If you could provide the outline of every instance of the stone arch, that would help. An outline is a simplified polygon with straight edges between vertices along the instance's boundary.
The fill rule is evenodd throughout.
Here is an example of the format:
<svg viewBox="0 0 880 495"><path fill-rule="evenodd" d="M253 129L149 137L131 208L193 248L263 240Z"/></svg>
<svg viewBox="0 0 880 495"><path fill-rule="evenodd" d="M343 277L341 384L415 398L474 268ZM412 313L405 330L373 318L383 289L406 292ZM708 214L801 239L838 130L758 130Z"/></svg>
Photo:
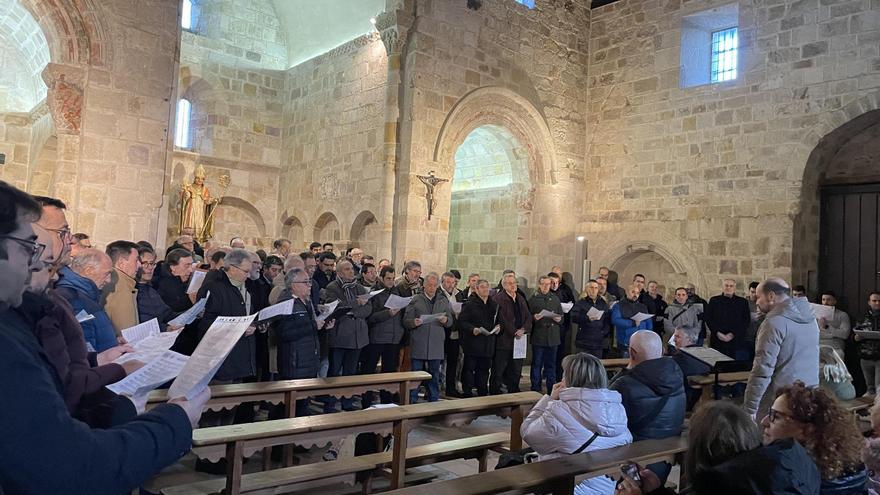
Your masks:
<svg viewBox="0 0 880 495"><path fill-rule="evenodd" d="M216 216L221 219L230 215L221 211L227 206L242 212L253 221L253 223L256 227L259 237L263 238L267 237L267 233L266 224L259 210L253 204L246 200L238 197L230 196L223 196ZM244 233L236 234L243 237L251 237ZM238 222L229 222L233 224Z"/></svg>
<svg viewBox="0 0 880 495"><path fill-rule="evenodd" d="M454 160L455 152L473 130L479 127L489 125L504 127L522 144L528 155L530 182L536 185L557 183L557 165L555 144L546 119L539 109L526 98L507 88L496 86L486 86L472 91L460 99L450 112L443 124L434 147L433 159L447 175L454 169Z"/></svg>
<svg viewBox="0 0 880 495"><path fill-rule="evenodd" d="M689 282L687 270L668 250L661 246L643 241L638 241L626 245L622 254L609 265L610 269L618 272L620 287L625 288L637 273L643 274L650 280L657 280L660 293L668 300L671 293L676 287L683 286Z"/></svg>
<svg viewBox="0 0 880 495"><path fill-rule="evenodd" d="M341 239L342 232L337 218L332 212L325 212L318 217L314 227L314 239L318 242L324 243L329 242L338 243Z"/></svg>
<svg viewBox="0 0 880 495"><path fill-rule="evenodd" d="M0 64L5 68L0 75L0 87L7 96L0 103L0 111L29 112L46 97L47 87L41 77L43 70L49 62L51 56L44 32L31 13L24 8L18 0L0 0L0 45L7 48L0 51Z"/></svg>
<svg viewBox="0 0 880 495"><path fill-rule="evenodd" d="M820 191L821 186L835 183L839 184L845 182L847 178L828 176L829 168L836 155L854 139L876 126L880 125L880 90L858 99L839 109L824 116L802 139L803 160L804 166L799 201L792 214L793 222L792 242L798 249L792 249L792 282L812 286L818 275L810 276L817 273L819 261ZM861 182L877 182L880 178L880 172L860 177Z"/></svg>
<svg viewBox="0 0 880 495"><path fill-rule="evenodd" d="M350 232L350 247L359 247L367 253L375 256L381 233L380 227L376 217L371 211L365 210L358 214L353 223Z"/></svg>
<svg viewBox="0 0 880 495"><path fill-rule="evenodd" d="M102 22L103 14L99 0L19 0L24 8L30 12L41 27L48 42L52 62L61 64L88 65L99 67L109 67L112 60L112 46L108 30Z"/></svg>
<svg viewBox="0 0 880 495"><path fill-rule="evenodd" d="M282 223L281 236L291 241L293 252L298 252L306 247L305 231L301 221L297 216L289 215Z"/></svg>

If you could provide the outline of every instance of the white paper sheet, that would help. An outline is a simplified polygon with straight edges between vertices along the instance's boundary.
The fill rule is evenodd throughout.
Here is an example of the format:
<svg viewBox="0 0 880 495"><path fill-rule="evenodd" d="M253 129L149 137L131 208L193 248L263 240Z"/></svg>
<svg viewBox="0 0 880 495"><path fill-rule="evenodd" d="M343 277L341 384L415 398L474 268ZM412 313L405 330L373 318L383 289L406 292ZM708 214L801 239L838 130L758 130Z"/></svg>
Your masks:
<svg viewBox="0 0 880 495"><path fill-rule="evenodd" d="M654 317L653 316L655 315L638 312L640 313L638 313L631 317L631 319L639 324L643 321L644 321Z"/></svg>
<svg viewBox="0 0 880 495"><path fill-rule="evenodd" d="M527 348L528 336L524 335L519 338L514 338L513 359L524 359L527 354Z"/></svg>
<svg viewBox="0 0 880 495"><path fill-rule="evenodd" d="M545 309L538 313L542 318L551 318L560 317L563 315L560 315Z"/></svg>
<svg viewBox="0 0 880 495"><path fill-rule="evenodd" d="M835 313L835 308L831 306L824 305L811 303L811 307L816 318L823 318L829 322L833 320Z"/></svg>
<svg viewBox="0 0 880 495"><path fill-rule="evenodd" d="M422 315L418 318L421 319L423 325L436 322L442 317L447 315L444 313L437 313L435 314Z"/></svg>
<svg viewBox="0 0 880 495"><path fill-rule="evenodd" d="M563 313L566 314L570 312L574 305L573 301L568 303L561 303L562 309L563 309Z"/></svg>
<svg viewBox="0 0 880 495"><path fill-rule="evenodd" d="M293 314L294 299L289 299L265 308L258 313L257 321L264 321L276 317Z"/></svg>
<svg viewBox="0 0 880 495"><path fill-rule="evenodd" d="M477 327L477 330L483 335L489 336L490 335L494 335L500 333L500 328L501 327L497 326L492 329L493 330L488 330L484 328L480 327Z"/></svg>
<svg viewBox="0 0 880 495"><path fill-rule="evenodd" d="M91 320L95 318L94 315L90 314L84 310L79 311L76 315L77 322L82 323Z"/></svg>
<svg viewBox="0 0 880 495"><path fill-rule="evenodd" d="M164 354L164 352L171 348L180 334L180 330L175 332L166 332L146 338L132 345L136 351L125 354L115 360L115 363L120 364L132 360L138 360L145 363L150 362Z"/></svg>
<svg viewBox="0 0 880 495"><path fill-rule="evenodd" d="M119 395L140 396L177 377L187 361L189 357L172 351L165 351L164 353L124 379L108 386L106 388Z"/></svg>
<svg viewBox="0 0 880 495"><path fill-rule="evenodd" d="M359 295L356 298L361 301L365 302L369 300L373 297L384 291L386 289L378 289L373 291L372 291L367 294Z"/></svg>
<svg viewBox="0 0 880 495"><path fill-rule="evenodd" d="M389 309L405 309L409 304L413 297L408 297L404 298L394 294L391 294L385 304L385 307Z"/></svg>
<svg viewBox="0 0 880 495"><path fill-rule="evenodd" d="M339 299L330 303L323 305L318 306L319 313L316 317L316 321L320 322L323 321L335 311L339 304Z"/></svg>
<svg viewBox="0 0 880 495"><path fill-rule="evenodd" d="M604 311L596 309L595 307L591 307L589 311L587 313L588 318L592 320L598 320L602 318L604 314Z"/></svg>
<svg viewBox="0 0 880 495"><path fill-rule="evenodd" d="M257 315L239 317L218 317L210 327L186 364L170 387L168 394L170 398L184 397L191 400L208 385L228 355L247 329L254 321Z"/></svg>
<svg viewBox="0 0 880 495"><path fill-rule="evenodd" d="M202 270L193 270L191 274L190 279L189 285L186 292L188 294L194 294L198 292L204 281L207 274L207 272Z"/></svg>
<svg viewBox="0 0 880 495"><path fill-rule="evenodd" d="M96 352L95 348L94 348L90 342L85 342L87 352Z"/></svg>
<svg viewBox="0 0 880 495"><path fill-rule="evenodd" d="M168 322L169 325L176 326L185 326L195 321L204 310L207 302L210 296L210 290L206 295L206 297L199 300L189 309L172 320Z"/></svg>
<svg viewBox="0 0 880 495"><path fill-rule="evenodd" d="M463 303L455 301L454 301L450 303L452 311L457 315L461 313L462 309Z"/></svg>
<svg viewBox="0 0 880 495"><path fill-rule="evenodd" d="M147 338L157 335L161 333L157 319L155 318L148 321L132 327L122 330L121 333L126 342L130 344L134 344Z"/></svg>

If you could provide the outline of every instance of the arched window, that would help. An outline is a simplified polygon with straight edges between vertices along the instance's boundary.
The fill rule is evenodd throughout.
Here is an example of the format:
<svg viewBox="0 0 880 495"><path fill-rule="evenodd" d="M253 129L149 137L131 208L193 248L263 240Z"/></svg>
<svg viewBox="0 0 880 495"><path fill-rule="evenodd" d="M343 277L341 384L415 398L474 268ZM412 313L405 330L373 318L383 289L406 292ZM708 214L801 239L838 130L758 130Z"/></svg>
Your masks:
<svg viewBox="0 0 880 495"><path fill-rule="evenodd" d="M186 30L192 30L194 22L193 21L193 7L192 0L182 0L181 21L181 27Z"/></svg>
<svg viewBox="0 0 880 495"><path fill-rule="evenodd" d="M191 148L192 144L191 139L191 131L190 126L192 114L192 110L191 103L186 99L179 99L177 106L177 111L175 132L174 145L180 148Z"/></svg>

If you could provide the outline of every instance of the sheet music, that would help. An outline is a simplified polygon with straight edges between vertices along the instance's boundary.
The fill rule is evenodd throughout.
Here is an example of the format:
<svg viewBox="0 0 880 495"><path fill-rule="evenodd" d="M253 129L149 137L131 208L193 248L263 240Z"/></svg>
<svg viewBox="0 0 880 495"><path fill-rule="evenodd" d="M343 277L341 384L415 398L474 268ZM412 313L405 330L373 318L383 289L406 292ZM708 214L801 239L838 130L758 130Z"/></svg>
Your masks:
<svg viewBox="0 0 880 495"><path fill-rule="evenodd" d="M132 345L136 351L119 356L114 362L120 364L132 360L137 360L146 363L150 362L163 354L172 347L181 331L174 332L164 332L144 339Z"/></svg>
<svg viewBox="0 0 880 495"><path fill-rule="evenodd" d="M164 353L124 379L108 386L106 388L119 395L140 396L175 378L183 368L189 357L172 351L165 351Z"/></svg>
<svg viewBox="0 0 880 495"><path fill-rule="evenodd" d="M84 310L81 310L80 312L75 315L77 322L82 323L91 320L95 318L94 315L90 314Z"/></svg>
<svg viewBox="0 0 880 495"><path fill-rule="evenodd" d="M176 326L185 326L195 321L204 310L208 299L210 296L210 290L206 295L206 296L198 301L189 309L172 320L168 322L169 325Z"/></svg>
<svg viewBox="0 0 880 495"><path fill-rule="evenodd" d="M574 305L573 301L568 303L561 303L561 306L564 314L566 314L570 312Z"/></svg>
<svg viewBox="0 0 880 495"><path fill-rule="evenodd" d="M835 307L820 304L810 303L811 307L814 314L816 318L823 318L827 321L833 320L835 313Z"/></svg>
<svg viewBox="0 0 880 495"><path fill-rule="evenodd" d="M563 316L561 315L560 315L545 309L538 313L537 315L541 316L543 318L554 318Z"/></svg>
<svg viewBox="0 0 880 495"><path fill-rule="evenodd" d="M394 294L391 294L385 304L385 307L389 309L397 309L401 310L406 308L409 304L413 297L408 297L404 298Z"/></svg>
<svg viewBox="0 0 880 495"><path fill-rule="evenodd" d="M339 300L336 300L330 303L318 306L319 313L316 317L316 321L320 322L326 320L326 318L332 314L339 305Z"/></svg>
<svg viewBox="0 0 880 495"><path fill-rule="evenodd" d="M527 352L527 348L528 336L524 335L519 338L514 338L513 359L525 359Z"/></svg>
<svg viewBox="0 0 880 495"><path fill-rule="evenodd" d="M130 344L133 344L152 336L158 335L161 331L157 319L155 318L145 322L122 330L121 333L126 342Z"/></svg>
<svg viewBox="0 0 880 495"><path fill-rule="evenodd" d="M714 368L716 363L726 361L733 361L732 358L712 348L702 347L688 347L680 349L680 350L705 363Z"/></svg>
<svg viewBox="0 0 880 495"><path fill-rule="evenodd" d="M254 321L257 315L239 317L218 317L210 327L180 373L170 387L168 394L170 398L185 397L191 400L208 385L233 348Z"/></svg>
<svg viewBox="0 0 880 495"><path fill-rule="evenodd" d="M357 300L365 302L368 301L373 297L384 291L386 289L380 289L369 292L368 294L366 294L356 296Z"/></svg>
<svg viewBox="0 0 880 495"><path fill-rule="evenodd" d="M199 270L193 270L191 274L190 279L189 285L186 292L188 294L194 294L198 292L204 281L207 275L207 271Z"/></svg>
<svg viewBox="0 0 880 495"><path fill-rule="evenodd" d="M602 318L604 314L604 310L599 310L594 307L591 307L589 311L587 312L587 316L592 320L598 320Z"/></svg>
<svg viewBox="0 0 880 495"><path fill-rule="evenodd" d="M294 299L289 299L265 308L258 313L257 321L264 321L276 317L293 314Z"/></svg>
<svg viewBox="0 0 880 495"><path fill-rule="evenodd" d="M461 313L463 304L462 302L461 302L454 301L450 303L452 311L457 315Z"/></svg>
<svg viewBox="0 0 880 495"><path fill-rule="evenodd" d="M631 317L631 319L639 324L643 321L653 318L654 315L650 314L644 313L639 312Z"/></svg>
<svg viewBox="0 0 880 495"><path fill-rule="evenodd" d="M438 322L441 317L445 317L447 315L444 313L438 313L434 314L423 315L418 318L421 319L423 325L431 323Z"/></svg>
<svg viewBox="0 0 880 495"><path fill-rule="evenodd" d="M486 328L478 327L477 326L477 330L483 335L487 336L494 335L500 333L500 328L501 327L497 326L490 331L485 329Z"/></svg>

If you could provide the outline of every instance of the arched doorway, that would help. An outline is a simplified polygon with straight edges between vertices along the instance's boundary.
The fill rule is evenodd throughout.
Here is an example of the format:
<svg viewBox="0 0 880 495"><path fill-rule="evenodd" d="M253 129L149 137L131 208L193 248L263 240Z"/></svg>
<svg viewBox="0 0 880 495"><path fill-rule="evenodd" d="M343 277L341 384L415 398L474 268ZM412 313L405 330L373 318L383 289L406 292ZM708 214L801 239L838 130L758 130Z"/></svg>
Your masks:
<svg viewBox="0 0 880 495"><path fill-rule="evenodd" d="M383 256L377 252L381 231L375 215L369 211L362 211L356 218L353 223L350 234L350 247L357 247L362 249L364 253L379 258Z"/></svg>
<svg viewBox="0 0 880 495"><path fill-rule="evenodd" d="M459 269L464 275L475 272L489 280L498 280L504 269L515 268L519 251L518 228L521 223L528 221L526 212L519 206L521 197L528 194L530 187L527 156L518 140L506 128L496 125L484 125L472 130L455 152L455 170L451 187L452 194L450 212L447 259L447 267Z"/></svg>
<svg viewBox="0 0 880 495"><path fill-rule="evenodd" d="M326 212L317 219L314 229L314 240L323 243L330 242L336 244L338 244L341 238L341 232L340 225L335 215L330 212Z"/></svg>
<svg viewBox="0 0 880 495"><path fill-rule="evenodd" d="M283 222L282 229L282 237L291 241L293 252L298 252L304 250L307 246L304 230L302 223L296 216L290 216Z"/></svg>
<svg viewBox="0 0 880 495"><path fill-rule="evenodd" d="M642 247L635 247L619 258L609 268L619 274L618 282L619 286L624 289L630 284L636 274L641 274L645 276L647 281L655 280L658 284L658 291L667 301L671 301L675 288L684 286L689 282L688 275L684 268L657 251Z"/></svg>

